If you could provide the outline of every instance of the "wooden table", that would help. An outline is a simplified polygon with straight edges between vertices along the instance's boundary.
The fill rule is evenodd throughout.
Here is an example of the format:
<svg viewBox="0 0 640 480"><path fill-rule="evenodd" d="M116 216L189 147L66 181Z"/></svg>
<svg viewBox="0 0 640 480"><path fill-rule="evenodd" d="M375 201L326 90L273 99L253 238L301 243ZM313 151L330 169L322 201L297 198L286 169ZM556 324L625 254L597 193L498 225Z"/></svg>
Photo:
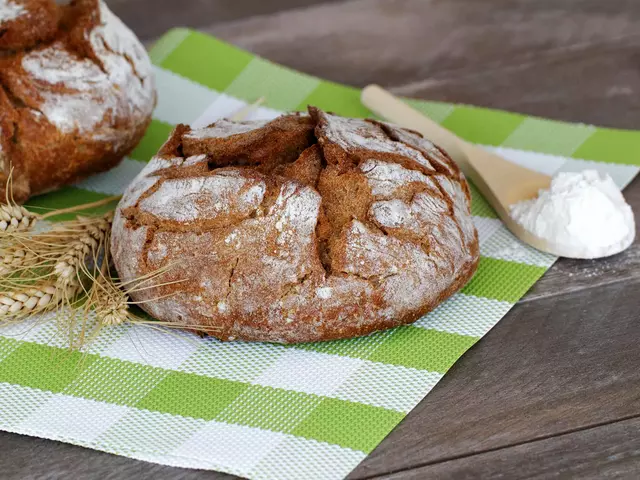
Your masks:
<svg viewBox="0 0 640 480"><path fill-rule="evenodd" d="M112 9L148 43L172 26L188 25L213 34L282 64L336 81L361 86L374 81L404 95L487 106L566 120L640 129L640 3L636 0L375 0L328 1L315 0L109 0ZM348 478L420 479L425 478L636 478L640 477L640 247L638 239L626 253L600 261L560 260L529 293L484 339L471 349L433 390ZM168 468L60 443L1 432L0 437L0 477L5 478L126 478L181 479L228 478L225 474ZM629 202L640 214L640 178L624 191Z"/></svg>

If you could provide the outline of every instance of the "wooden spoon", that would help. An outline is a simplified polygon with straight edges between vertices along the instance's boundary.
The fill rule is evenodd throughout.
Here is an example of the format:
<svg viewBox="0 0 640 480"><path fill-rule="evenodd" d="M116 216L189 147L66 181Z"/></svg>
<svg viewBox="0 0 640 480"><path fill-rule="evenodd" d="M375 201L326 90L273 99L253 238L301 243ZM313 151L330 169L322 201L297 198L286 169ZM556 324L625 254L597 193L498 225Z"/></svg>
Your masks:
<svg viewBox="0 0 640 480"><path fill-rule="evenodd" d="M257 100L250 104L248 104L238 110L226 118L229 120L238 122L243 121L249 116L256 111L261 104L265 102L265 97L261 97L257 99Z"/></svg>
<svg viewBox="0 0 640 480"><path fill-rule="evenodd" d="M374 113L398 125L415 130L444 149L456 162L465 174L472 181L495 210L503 222L516 237L539 250L559 256L574 256L566 248L543 239L524 229L510 215L510 205L536 197L540 189L549 189L552 177L512 163L497 155L463 140L400 100L389 92L376 85L368 85L361 93L361 102Z"/></svg>

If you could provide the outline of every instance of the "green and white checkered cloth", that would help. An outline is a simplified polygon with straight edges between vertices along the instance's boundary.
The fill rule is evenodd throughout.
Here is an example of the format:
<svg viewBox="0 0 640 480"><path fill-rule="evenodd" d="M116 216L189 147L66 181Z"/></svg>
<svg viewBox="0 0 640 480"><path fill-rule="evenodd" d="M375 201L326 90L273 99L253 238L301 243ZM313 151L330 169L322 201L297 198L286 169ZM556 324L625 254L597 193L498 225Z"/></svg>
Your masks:
<svg viewBox="0 0 640 480"><path fill-rule="evenodd" d="M475 189L472 210L480 238L482 256L477 274L463 290L415 324L353 340L286 346L270 344L224 343L180 332L170 334L139 326L119 326L104 331L86 354L65 350L65 340L52 322L33 320L27 324L0 328L0 429L59 440L138 459L175 466L214 469L256 479L339 479L347 475L421 400L466 350L488 332L552 264L556 258L523 245L511 235ZM121 192L163 142L174 125L181 122L201 126L225 116L264 95L266 103L253 118L271 118L286 110L304 109L308 103L348 116L372 116L359 102L359 91L286 69L200 33L179 29L168 32L152 50L160 98L148 134L136 150L116 169L60 191L33 199L31 205L55 208L87 202ZM547 174L591 168L609 173L622 189L638 173L640 162L640 133L564 123L474 107L415 101L409 103L468 140L495 150L510 160Z"/></svg>

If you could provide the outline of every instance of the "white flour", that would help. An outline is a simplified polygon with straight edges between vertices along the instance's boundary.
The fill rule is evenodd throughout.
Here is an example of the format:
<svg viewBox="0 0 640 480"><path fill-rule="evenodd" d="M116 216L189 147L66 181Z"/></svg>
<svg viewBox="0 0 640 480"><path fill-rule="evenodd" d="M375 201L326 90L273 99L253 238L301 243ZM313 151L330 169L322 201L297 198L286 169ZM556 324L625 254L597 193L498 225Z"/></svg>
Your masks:
<svg viewBox="0 0 640 480"><path fill-rule="evenodd" d="M439 190L432 177L427 176L416 170L407 169L396 163L382 161L382 160L371 159L363 162L360 168L364 173L372 192L373 196L381 196L388 197L394 194L396 190L403 187L412 182L418 182L423 183L435 191Z"/></svg>
<svg viewBox="0 0 640 480"><path fill-rule="evenodd" d="M82 59L67 50L62 41L57 41L46 47L28 52L22 59L22 66L37 87L42 103L39 108L51 123L64 133L76 131L83 133L97 129L93 137L98 140L109 141L117 139L119 135L112 125L130 118L146 117L153 110L155 94L152 66L143 47L135 36L106 6L104 2L100 2L100 24L91 30L87 39L103 68L90 59Z"/></svg>
<svg viewBox="0 0 640 480"><path fill-rule="evenodd" d="M0 0L0 22L13 20L24 14L26 12L25 8L21 5L15 3L10 0Z"/></svg>
<svg viewBox="0 0 640 480"><path fill-rule="evenodd" d="M426 169L433 171L434 169L429 162L420 151L401 142L394 141L388 137L380 127L364 120L347 118L323 112L322 117L326 123L322 128L324 134L328 140L336 143L346 150L351 150L360 148L369 149L381 152L393 153L406 156L416 161Z"/></svg>
<svg viewBox="0 0 640 480"><path fill-rule="evenodd" d="M218 138L226 138L230 136L249 132L263 127L270 121L257 120L259 121L235 122L224 119L219 119L214 125L210 127L193 130L185 135L186 137L195 139Z"/></svg>
<svg viewBox="0 0 640 480"><path fill-rule="evenodd" d="M139 203L139 208L164 220L171 220L185 222L211 219L231 213L247 216L260 205L263 199L266 187L263 181L245 178L237 171L231 170L204 177L169 179L163 182L156 192L145 198Z"/></svg>
<svg viewBox="0 0 640 480"><path fill-rule="evenodd" d="M514 219L529 232L559 247L565 256L580 258L596 258L612 255L625 249L633 242L635 235L635 224L632 210L609 175L602 175L593 169L577 173L571 172L558 173L553 179L549 190L541 190L537 198L512 205L511 212Z"/></svg>

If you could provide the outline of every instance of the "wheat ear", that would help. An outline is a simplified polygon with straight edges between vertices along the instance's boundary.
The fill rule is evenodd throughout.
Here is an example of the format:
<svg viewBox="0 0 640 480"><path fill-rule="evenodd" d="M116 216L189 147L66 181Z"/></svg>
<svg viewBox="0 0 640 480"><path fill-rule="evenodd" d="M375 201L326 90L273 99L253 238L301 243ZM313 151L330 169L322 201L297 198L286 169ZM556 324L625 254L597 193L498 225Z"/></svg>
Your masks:
<svg viewBox="0 0 640 480"><path fill-rule="evenodd" d="M35 225L38 216L30 212L25 208L16 204L9 203L0 205L0 231L7 232L27 231Z"/></svg>
<svg viewBox="0 0 640 480"><path fill-rule="evenodd" d="M36 309L42 310L46 309L57 295L57 290L54 285L48 284L26 288L21 291L11 292L7 292L0 296L0 314L5 315L16 315L23 312L30 312Z"/></svg>
<svg viewBox="0 0 640 480"><path fill-rule="evenodd" d="M42 313L53 310L64 304L71 304L78 292L78 287L73 287L62 290L58 289L54 284L47 282L36 284L9 292L3 292L0 296L0 319L19 319L26 316L38 313Z"/></svg>
<svg viewBox="0 0 640 480"><path fill-rule="evenodd" d="M97 219L80 219L84 223L83 228L84 232L70 243L68 250L59 258L54 267L54 273L57 277L56 281L56 285L60 288L64 289L67 285L79 285L80 281L80 273L88 260L97 259L100 249L105 247L107 238L111 225L111 221L113 217L113 212L110 212L105 215Z"/></svg>
<svg viewBox="0 0 640 480"><path fill-rule="evenodd" d="M119 325L125 322L130 318L129 307L129 299L127 294L115 284L111 278L107 277L103 277L97 281L98 286L101 290L95 304L95 309L96 317L100 323L106 326L112 326Z"/></svg>
<svg viewBox="0 0 640 480"><path fill-rule="evenodd" d="M13 247L5 250L1 253L0 262L0 277L5 277L14 274L13 273L22 269L34 266L38 261L38 257L34 252L29 249L22 248L21 246Z"/></svg>
<svg viewBox="0 0 640 480"><path fill-rule="evenodd" d="M5 186L5 204L0 205L0 231L5 232L27 231L33 227L37 220L38 216L15 202L13 195L12 181L13 175L13 167L12 165Z"/></svg>
<svg viewBox="0 0 640 480"><path fill-rule="evenodd" d="M109 270L110 258L110 243L107 238L102 266L98 272L89 295L89 300L88 304L92 304L95 311L96 317L100 325L109 326L119 325L125 322L130 318L129 307L129 296L115 281Z"/></svg>

